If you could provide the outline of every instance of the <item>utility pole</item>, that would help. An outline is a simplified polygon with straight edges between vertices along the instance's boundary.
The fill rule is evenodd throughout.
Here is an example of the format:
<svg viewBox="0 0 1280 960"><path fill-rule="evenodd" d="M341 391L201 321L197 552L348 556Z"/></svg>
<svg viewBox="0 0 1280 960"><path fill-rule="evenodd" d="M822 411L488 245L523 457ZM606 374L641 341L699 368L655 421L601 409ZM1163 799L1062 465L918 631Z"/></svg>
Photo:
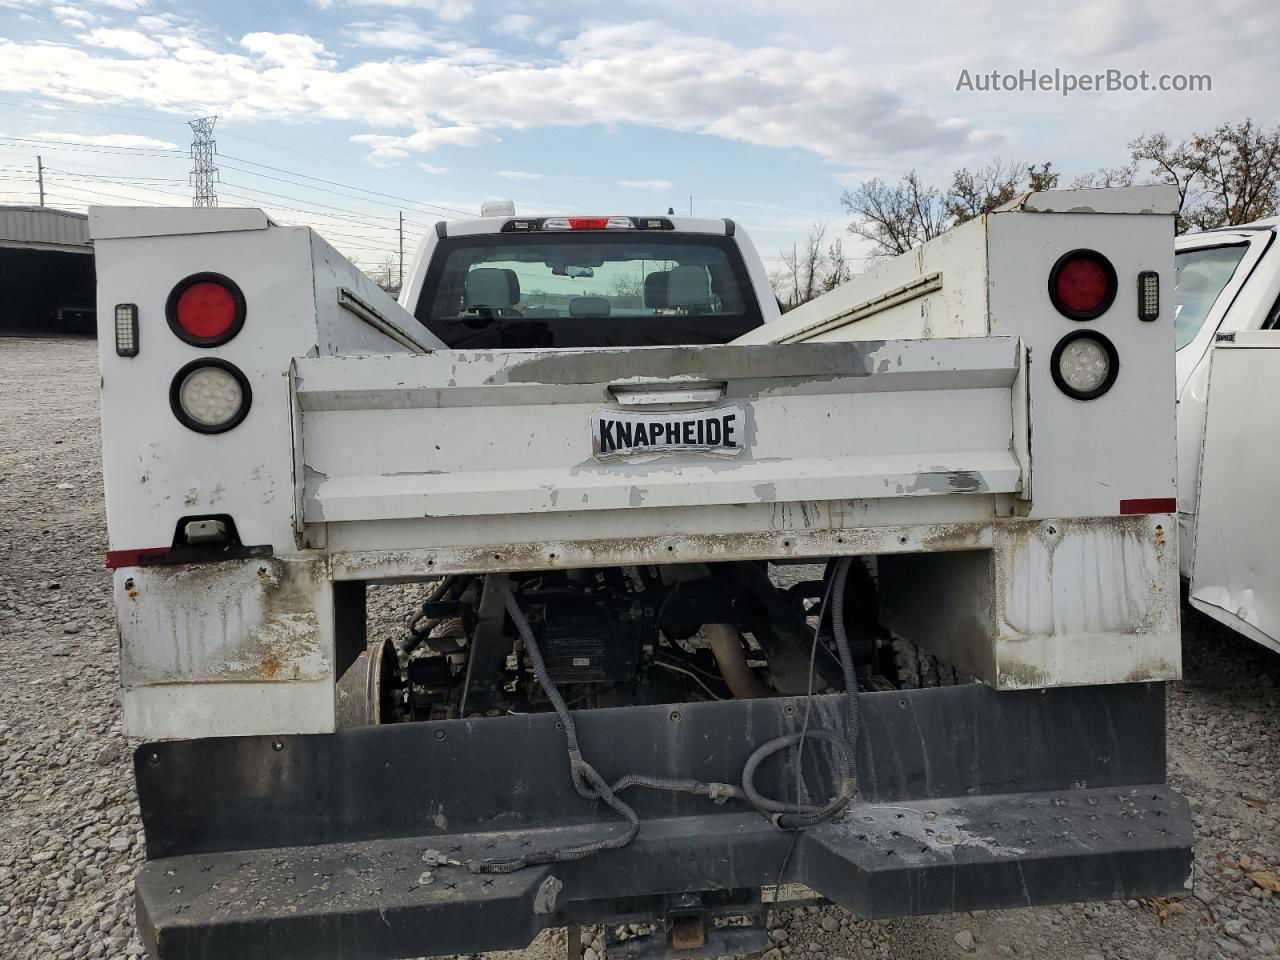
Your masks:
<svg viewBox="0 0 1280 960"><path fill-rule="evenodd" d="M403 211L399 211L399 288L403 290L404 252L404 233L403 229L404 223Z"/></svg>
<svg viewBox="0 0 1280 960"><path fill-rule="evenodd" d="M693 214L693 197L694 196L690 195L689 200L689 214L692 218Z"/></svg>
<svg viewBox="0 0 1280 960"><path fill-rule="evenodd" d="M37 171L39 194L39 206L44 208L45 202L42 159L41 155L37 155Z"/></svg>
<svg viewBox="0 0 1280 960"><path fill-rule="evenodd" d="M792 306L799 306L798 285L798 270L797 245L793 240L793 255L791 264L791 268L793 273L793 291Z"/></svg>
<svg viewBox="0 0 1280 960"><path fill-rule="evenodd" d="M188 122L193 134L191 149L193 164L189 177L190 184L193 188L193 197L192 206L197 207L217 207L218 201L214 184L219 181L219 172L213 161L216 145L212 135L217 116L208 116Z"/></svg>

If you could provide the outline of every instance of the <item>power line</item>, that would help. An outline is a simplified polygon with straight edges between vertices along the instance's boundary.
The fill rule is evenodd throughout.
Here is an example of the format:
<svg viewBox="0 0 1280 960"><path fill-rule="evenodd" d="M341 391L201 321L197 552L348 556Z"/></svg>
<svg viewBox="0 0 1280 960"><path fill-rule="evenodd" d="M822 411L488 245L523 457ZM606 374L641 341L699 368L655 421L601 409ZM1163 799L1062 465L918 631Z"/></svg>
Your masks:
<svg viewBox="0 0 1280 960"><path fill-rule="evenodd" d="M98 180L116 181L120 182L147 181L162 182L174 184L187 183L186 179L178 178L148 177L143 176L127 175L93 174L47 167L43 168L49 173L55 173L80 178Z"/></svg>
<svg viewBox="0 0 1280 960"><path fill-rule="evenodd" d="M0 140L62 149L72 152L90 152L107 153L111 155L137 155L142 154L165 158L182 155L180 150L175 149L152 147L135 147L106 144L86 144L79 142L49 139L16 137L0 135Z"/></svg>
<svg viewBox="0 0 1280 960"><path fill-rule="evenodd" d="M175 124L181 122L176 119L162 119L155 117L147 117L136 114L126 114L103 111L98 109L82 110L66 106L62 102L53 97L43 102L36 100L25 102L0 99L0 104L40 109L47 109L51 106L59 113L76 113L98 117L105 116L123 119L135 120L152 123Z"/></svg>
<svg viewBox="0 0 1280 960"><path fill-rule="evenodd" d="M278 194L236 182L228 182L228 185L254 193L298 203L307 204L357 216L367 219L393 220L396 218L386 215L372 214L324 203L317 201L311 201L291 196Z"/></svg>
<svg viewBox="0 0 1280 960"><path fill-rule="evenodd" d="M414 204L434 210L458 214L462 216L472 217L476 215L458 209L383 193L358 186L311 176L224 154L219 154L223 158L286 174L292 177L300 178L357 191L403 203ZM279 178L244 170L238 172L267 179L279 180ZM358 199L367 202L377 202L363 197L346 195L353 199ZM227 164L230 169L240 169ZM381 204L385 206L396 206L393 204ZM306 184L294 184L302 187ZM336 191L320 191L334 193ZM286 180L281 182L292 183ZM321 188L308 188L318 190Z"/></svg>
<svg viewBox="0 0 1280 960"><path fill-rule="evenodd" d="M48 191L48 195L70 206L91 206L103 199L112 200L122 200L149 205L163 206L168 204L149 202L147 198L125 197L77 185L70 186L60 183L55 188ZM346 235L326 229L320 235L327 239L334 238L338 247L395 257L395 244L389 240L381 246L375 238L363 237L352 237L348 240Z"/></svg>

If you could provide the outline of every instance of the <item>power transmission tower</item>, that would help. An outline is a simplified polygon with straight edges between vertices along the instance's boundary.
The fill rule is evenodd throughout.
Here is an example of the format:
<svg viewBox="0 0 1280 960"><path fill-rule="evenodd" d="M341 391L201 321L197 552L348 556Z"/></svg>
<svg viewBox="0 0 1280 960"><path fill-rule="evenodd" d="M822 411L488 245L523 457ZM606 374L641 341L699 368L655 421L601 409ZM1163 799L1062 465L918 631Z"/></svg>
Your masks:
<svg viewBox="0 0 1280 960"><path fill-rule="evenodd" d="M219 172L213 161L216 145L212 135L217 116L208 116L188 122L194 134L191 146L191 155L193 163L189 178L190 185L194 188L192 206L197 207L217 207L218 201L214 185L219 181Z"/></svg>

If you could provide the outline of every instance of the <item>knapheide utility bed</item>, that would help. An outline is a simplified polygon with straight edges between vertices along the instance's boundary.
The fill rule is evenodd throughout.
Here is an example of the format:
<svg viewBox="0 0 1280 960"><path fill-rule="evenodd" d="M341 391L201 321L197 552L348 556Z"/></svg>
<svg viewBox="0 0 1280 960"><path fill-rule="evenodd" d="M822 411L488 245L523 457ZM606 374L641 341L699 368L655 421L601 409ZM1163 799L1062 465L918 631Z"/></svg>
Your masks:
<svg viewBox="0 0 1280 960"><path fill-rule="evenodd" d="M390 957L522 947L545 926L655 922L654 936L610 942L613 954L721 955L760 948L767 905L821 897L871 917L1176 894L1191 882L1187 805L1165 786L1163 683L1180 675L1174 476L1170 191L1147 189L1030 194L783 316L750 241L732 221L661 216L519 217L512 211L433 229L396 304L310 230L278 226L256 210L92 210L101 312L116 324L102 339L104 462L126 732L149 740L134 758L149 857L138 878L139 927L156 957ZM395 635L368 635L369 590L421 582Z"/></svg>

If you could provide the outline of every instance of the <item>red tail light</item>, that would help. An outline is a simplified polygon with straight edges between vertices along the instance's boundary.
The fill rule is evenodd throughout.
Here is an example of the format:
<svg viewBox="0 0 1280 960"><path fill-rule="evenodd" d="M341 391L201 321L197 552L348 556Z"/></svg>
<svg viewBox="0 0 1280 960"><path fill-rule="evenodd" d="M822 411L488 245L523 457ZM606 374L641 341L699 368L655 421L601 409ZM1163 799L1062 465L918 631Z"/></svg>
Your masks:
<svg viewBox="0 0 1280 960"><path fill-rule="evenodd" d="M243 295L237 285L227 277L214 273L200 273L187 277L173 288L166 304L166 314L170 328L181 339L194 346L211 347L226 343L240 331L245 319L246 307Z"/></svg>
<svg viewBox="0 0 1280 960"><path fill-rule="evenodd" d="M1108 259L1096 251L1080 249L1064 254L1054 265L1049 276L1049 297L1058 311L1071 319L1086 320L1098 317L1110 307L1116 295L1117 280L1114 268Z"/></svg>
<svg viewBox="0 0 1280 960"><path fill-rule="evenodd" d="M570 228L576 230L597 230L606 229L610 219L606 217L569 217Z"/></svg>

